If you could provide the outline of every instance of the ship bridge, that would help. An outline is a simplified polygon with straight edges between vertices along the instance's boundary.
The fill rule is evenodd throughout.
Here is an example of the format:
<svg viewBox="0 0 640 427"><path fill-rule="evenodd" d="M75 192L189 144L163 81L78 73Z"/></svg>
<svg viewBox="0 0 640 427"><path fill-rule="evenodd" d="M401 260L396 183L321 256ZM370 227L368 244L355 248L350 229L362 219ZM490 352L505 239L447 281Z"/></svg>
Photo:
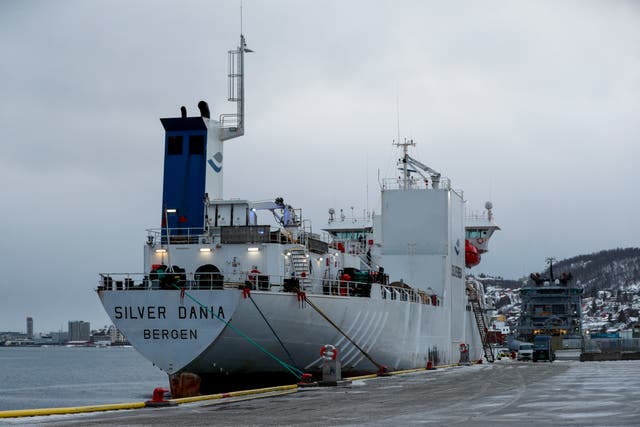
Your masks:
<svg viewBox="0 0 640 427"><path fill-rule="evenodd" d="M486 210L481 213L468 213L465 218L465 238L477 249L479 254L482 254L488 252L488 243L493 234L501 228L495 223L492 210L493 207L491 202L487 201L484 206Z"/></svg>

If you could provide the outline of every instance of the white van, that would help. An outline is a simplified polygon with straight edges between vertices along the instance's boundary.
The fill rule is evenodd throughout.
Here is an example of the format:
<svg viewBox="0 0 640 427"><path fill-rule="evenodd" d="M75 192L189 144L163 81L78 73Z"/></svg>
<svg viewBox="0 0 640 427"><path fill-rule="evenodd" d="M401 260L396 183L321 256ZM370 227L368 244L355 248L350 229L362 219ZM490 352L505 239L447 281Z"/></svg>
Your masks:
<svg viewBox="0 0 640 427"><path fill-rule="evenodd" d="M520 344L518 349L517 360L532 360L533 356L533 344L527 343L522 343L524 344Z"/></svg>

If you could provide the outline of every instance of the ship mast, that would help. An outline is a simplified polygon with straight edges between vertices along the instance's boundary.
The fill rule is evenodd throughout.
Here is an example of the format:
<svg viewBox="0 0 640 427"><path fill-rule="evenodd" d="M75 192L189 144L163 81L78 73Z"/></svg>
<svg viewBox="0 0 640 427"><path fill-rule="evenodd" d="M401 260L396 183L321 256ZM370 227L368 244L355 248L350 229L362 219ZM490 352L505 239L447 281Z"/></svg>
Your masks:
<svg viewBox="0 0 640 427"><path fill-rule="evenodd" d="M237 111L235 114L220 114L220 140L223 141L244 135L244 52L250 53L254 51L246 47L245 39L243 34L240 35L240 44L237 49L228 51L228 101L236 103Z"/></svg>
<svg viewBox="0 0 640 427"><path fill-rule="evenodd" d="M408 147L417 145L412 139L407 141L406 137L402 143L394 141L393 145L401 147L403 152L403 157L398 161L402 163L401 169L403 174L401 181L400 189L405 189L414 188L416 182L411 175L413 173L420 175L424 181L425 187L428 185L428 181L430 178L434 189L438 189L440 184L441 174L423 163L411 157L408 153ZM412 169L408 169L409 165Z"/></svg>
<svg viewBox="0 0 640 427"><path fill-rule="evenodd" d="M244 52L253 52L246 47L244 35L240 34L240 45L236 49L228 51L228 101L236 103L236 113L224 114L219 114L219 121L210 120L205 123L208 129L206 149L206 161L208 166L206 170L205 191L210 200L218 200L223 198L223 181L224 169L223 165L224 155L224 142L237 137L244 135L245 122L244 117Z"/></svg>
<svg viewBox="0 0 640 427"><path fill-rule="evenodd" d="M410 158L408 154L408 147L416 145L413 139L409 140L408 141L405 137L403 142L394 141L393 145L397 146L402 148L403 156L401 160L402 164L402 173L403 171L402 180L402 189L406 189L409 188L410 177L409 175L408 164Z"/></svg>
<svg viewBox="0 0 640 427"><path fill-rule="evenodd" d="M553 266L553 262L557 260L556 259L552 257L550 257L546 258L546 260L549 265L550 277L550 284L554 282Z"/></svg>

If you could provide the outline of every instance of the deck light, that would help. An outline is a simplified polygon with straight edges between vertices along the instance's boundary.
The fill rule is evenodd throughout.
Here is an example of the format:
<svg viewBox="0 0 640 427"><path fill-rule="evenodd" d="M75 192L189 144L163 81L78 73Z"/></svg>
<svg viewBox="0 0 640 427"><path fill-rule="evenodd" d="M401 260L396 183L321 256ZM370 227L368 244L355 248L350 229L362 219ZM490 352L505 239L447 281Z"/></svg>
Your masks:
<svg viewBox="0 0 640 427"><path fill-rule="evenodd" d="M166 213L176 213L177 211L177 209L173 208L168 208L167 210L166 208Z"/></svg>
<svg viewBox="0 0 640 427"><path fill-rule="evenodd" d="M211 252L211 248L207 247L203 247L198 250L201 252Z"/></svg>
<svg viewBox="0 0 640 427"><path fill-rule="evenodd" d="M260 250L259 247L248 247L247 250L249 252L258 252Z"/></svg>
<svg viewBox="0 0 640 427"><path fill-rule="evenodd" d="M155 253L163 254L161 253L165 253L168 251L165 249L157 249L156 248Z"/></svg>

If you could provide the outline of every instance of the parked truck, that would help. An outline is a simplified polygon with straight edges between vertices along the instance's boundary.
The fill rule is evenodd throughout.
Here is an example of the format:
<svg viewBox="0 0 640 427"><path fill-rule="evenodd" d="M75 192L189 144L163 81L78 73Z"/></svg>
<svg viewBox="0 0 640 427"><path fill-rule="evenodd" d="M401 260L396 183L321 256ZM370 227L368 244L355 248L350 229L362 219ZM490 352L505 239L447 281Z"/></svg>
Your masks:
<svg viewBox="0 0 640 427"><path fill-rule="evenodd" d="M533 352L533 363L544 359L552 363L555 358L555 353L552 347L552 342L551 336L545 335L538 335L534 337Z"/></svg>

